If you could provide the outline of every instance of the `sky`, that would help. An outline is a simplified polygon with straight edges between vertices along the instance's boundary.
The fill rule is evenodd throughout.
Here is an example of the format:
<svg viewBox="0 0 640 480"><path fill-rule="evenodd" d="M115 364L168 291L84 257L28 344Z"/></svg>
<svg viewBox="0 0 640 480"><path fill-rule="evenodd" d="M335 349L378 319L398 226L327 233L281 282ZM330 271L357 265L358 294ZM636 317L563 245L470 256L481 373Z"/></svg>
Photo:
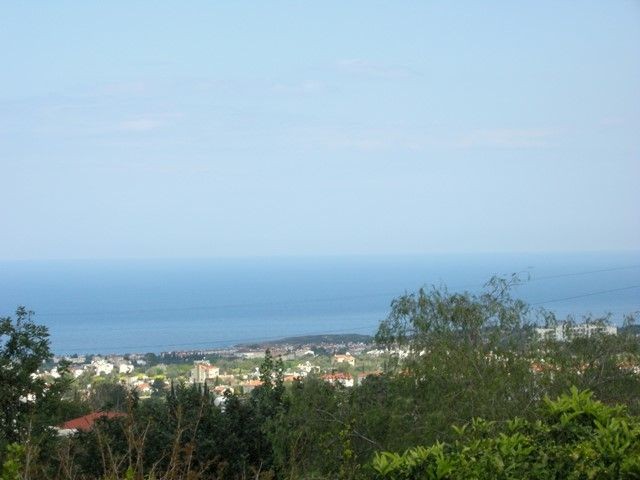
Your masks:
<svg viewBox="0 0 640 480"><path fill-rule="evenodd" d="M325 1L319 2L109 1L1 2L0 13L0 259L157 258L314 255L639 250L640 241L640 1L435 2Z"/></svg>

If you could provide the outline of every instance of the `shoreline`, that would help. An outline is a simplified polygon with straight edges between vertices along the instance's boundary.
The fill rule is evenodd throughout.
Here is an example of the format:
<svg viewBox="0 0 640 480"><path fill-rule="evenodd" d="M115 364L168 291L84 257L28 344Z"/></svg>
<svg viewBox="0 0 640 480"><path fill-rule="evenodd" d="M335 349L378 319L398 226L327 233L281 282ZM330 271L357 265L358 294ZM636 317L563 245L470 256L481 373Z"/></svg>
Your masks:
<svg viewBox="0 0 640 480"><path fill-rule="evenodd" d="M71 354L57 353L52 354L54 359L73 359L90 357L123 357L138 358L153 354L158 357L169 356L181 356L188 357L200 355L210 355L231 356L235 354L239 356L246 353L263 353L267 349L292 349L296 347L315 346L340 343L348 344L355 343L370 344L374 343L374 335L350 333L342 334L322 334L289 336L276 339L267 339L254 342L245 342L217 348L174 350L168 350L159 352L141 351L124 353L120 352L80 352Z"/></svg>

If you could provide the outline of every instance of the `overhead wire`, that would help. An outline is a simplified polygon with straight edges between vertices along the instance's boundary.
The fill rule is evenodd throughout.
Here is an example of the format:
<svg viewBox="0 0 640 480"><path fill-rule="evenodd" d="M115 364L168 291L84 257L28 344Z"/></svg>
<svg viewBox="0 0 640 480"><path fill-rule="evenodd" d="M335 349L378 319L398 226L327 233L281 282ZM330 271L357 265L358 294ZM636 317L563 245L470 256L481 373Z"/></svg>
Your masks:
<svg viewBox="0 0 640 480"><path fill-rule="evenodd" d="M371 329L372 325L363 325L365 326L352 327L344 329L316 332L302 332L284 336L280 335L271 337L258 337L251 339L244 338L230 339L200 342L194 342L171 344L163 344L132 346L108 347L101 348L103 351L113 348L118 348L128 350L135 348L148 348L189 347L205 346L224 345L231 345L235 343L241 343L248 344L256 342L268 342L274 340L303 336L331 335L349 332L351 333L365 329ZM592 292L566 297L530 303L531 306L536 306L587 297L635 289L640 288L640 284L631 286ZM66 349L69 351L79 351L83 348Z"/></svg>
<svg viewBox="0 0 640 480"><path fill-rule="evenodd" d="M51 312L39 313L38 317L85 316L105 316L172 312L182 312L204 310L220 310L236 308L249 308L300 305L313 303L338 302L357 300L368 298L391 297L399 296L398 292L392 293L383 293L304 299L282 302L262 302L221 304L217 305L164 308L122 310L107 312ZM100 347L103 351L113 349L127 350L138 349L148 349L213 346L218 345L230 345L236 343L268 342L274 340L282 339L282 335L272 337L263 337L251 339L243 338L216 340L200 342L168 343L161 344L108 347ZM595 274L640 268L639 264L597 269L535 277L530 276L524 280L515 284L515 286L523 286L530 282L535 282L561 278ZM537 306L599 295L624 291L640 288L640 285L631 285L623 287L580 294L530 303L531 306ZM288 335L289 337L298 336L328 335L360 331L366 329L370 331L373 325L368 324L335 330L318 332L301 332ZM473 284L452 286L450 290L456 290L474 288L481 288L485 285ZM81 351L87 347L67 348L66 351ZM529 269L516 272L516 276L524 273L530 275Z"/></svg>
<svg viewBox="0 0 640 480"><path fill-rule="evenodd" d="M38 313L38 317L89 316L106 316L159 313L216 310L265 307L302 305L315 303L336 302L385 297L394 297L403 294L396 292L355 295L336 297L328 297L293 300L285 302L250 302L223 304L204 306L170 307L164 308L138 309L109 311L77 312L50 312ZM640 264L610 268L535 277L528 278L518 283L517 286L525 285L529 282L534 282L559 278L617 271L631 269L640 268ZM449 287L453 290L476 288L482 288L485 284L468 284ZM517 273L528 273L527 269Z"/></svg>

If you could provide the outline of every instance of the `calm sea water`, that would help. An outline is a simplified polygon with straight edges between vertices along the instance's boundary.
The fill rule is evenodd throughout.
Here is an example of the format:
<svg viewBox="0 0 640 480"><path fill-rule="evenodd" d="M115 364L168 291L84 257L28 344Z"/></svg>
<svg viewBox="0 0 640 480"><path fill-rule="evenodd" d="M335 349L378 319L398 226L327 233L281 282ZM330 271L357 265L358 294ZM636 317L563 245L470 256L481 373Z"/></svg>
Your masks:
<svg viewBox="0 0 640 480"><path fill-rule="evenodd" d="M49 327L53 350L57 353L160 351L213 348L243 342L295 335L326 333L374 333L378 324L388 313L391 300L400 294L417 290L420 286L447 284L450 289L476 291L492 275L518 272L532 280L513 292L528 302L554 310L559 316L612 313L614 321L620 322L623 314L640 309L640 253L446 255L390 257L277 258L267 259L197 260L0 262L0 316L12 315L17 305L24 305L36 312L36 321Z"/></svg>

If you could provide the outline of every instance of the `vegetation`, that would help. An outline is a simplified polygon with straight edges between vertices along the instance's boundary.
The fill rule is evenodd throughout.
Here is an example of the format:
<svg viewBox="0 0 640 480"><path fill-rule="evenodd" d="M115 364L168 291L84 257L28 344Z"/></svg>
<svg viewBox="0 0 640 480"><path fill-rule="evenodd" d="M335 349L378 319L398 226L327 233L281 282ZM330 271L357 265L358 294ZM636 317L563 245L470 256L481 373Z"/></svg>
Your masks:
<svg viewBox="0 0 640 480"><path fill-rule="evenodd" d="M539 338L531 321L538 315L549 327L558 322L547 312L533 312L525 303L511 296L513 279L493 279L480 295L447 292L446 288L423 290L393 300L388 318L382 322L374 340L387 353L384 371L351 388L329 384L312 374L286 388L283 381L284 363L267 352L259 370L263 384L245 396L225 394L223 401L199 386L176 383L164 394L159 383L150 398L142 401L124 388L107 382L97 385L90 399L76 396L68 373L48 385L31 375L50 355L45 328L33 324L26 309L19 309L15 319L2 319L0 340L1 450L2 478L132 478L136 479L229 478L341 478L345 479L516 478L639 478L640 438L640 347L634 328L625 328L617 335L570 336L566 341ZM119 410L126 415L98 422L93 430L59 438L48 426L99 409ZM607 324L608 318L587 320L593 324Z"/></svg>
<svg viewBox="0 0 640 480"><path fill-rule="evenodd" d="M640 477L640 422L637 417L628 416L623 407L609 407L593 399L589 391L580 392L574 387L569 395L563 395L554 401L546 399L540 413L541 419L533 422L516 417L505 424L476 419L460 428L454 427L457 438L452 444L436 443L429 447L415 447L401 454L384 452L375 456L372 465L376 478L393 480L416 479L465 479L474 478L519 479L628 479Z"/></svg>

